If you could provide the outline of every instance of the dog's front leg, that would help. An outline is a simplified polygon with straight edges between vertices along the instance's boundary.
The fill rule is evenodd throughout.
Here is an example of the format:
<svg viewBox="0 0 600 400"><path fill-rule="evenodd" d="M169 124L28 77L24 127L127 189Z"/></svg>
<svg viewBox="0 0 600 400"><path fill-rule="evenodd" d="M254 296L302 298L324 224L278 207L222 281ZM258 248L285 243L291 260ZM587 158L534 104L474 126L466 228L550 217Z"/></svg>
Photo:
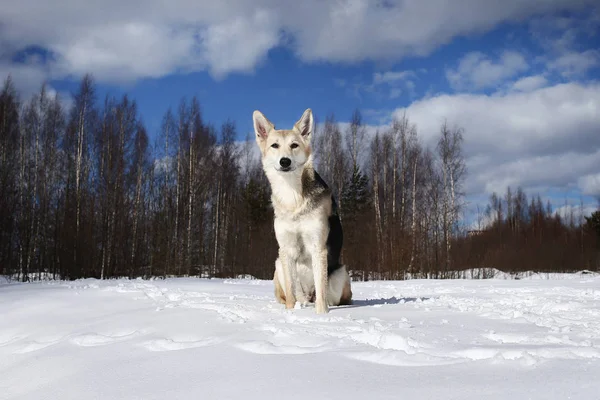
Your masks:
<svg viewBox="0 0 600 400"><path fill-rule="evenodd" d="M296 287L296 279L297 281L296 272L296 258L292 252L281 249L279 253L279 258L280 258L284 274L284 284L286 296L285 297L285 301L286 309L292 309L295 307L296 299L295 293Z"/></svg>
<svg viewBox="0 0 600 400"><path fill-rule="evenodd" d="M315 304L316 312L320 314L329 312L327 299L328 285L328 260L327 262L328 252L326 245L329 230L328 221L327 217L319 216L317 218L307 221L304 226L304 230L302 234L303 240L309 250L311 256L313 273L315 288Z"/></svg>
<svg viewBox="0 0 600 400"><path fill-rule="evenodd" d="M314 248L312 256L312 262L315 285L315 307L317 313L328 313L327 290L328 285L327 262L327 248L319 246Z"/></svg>

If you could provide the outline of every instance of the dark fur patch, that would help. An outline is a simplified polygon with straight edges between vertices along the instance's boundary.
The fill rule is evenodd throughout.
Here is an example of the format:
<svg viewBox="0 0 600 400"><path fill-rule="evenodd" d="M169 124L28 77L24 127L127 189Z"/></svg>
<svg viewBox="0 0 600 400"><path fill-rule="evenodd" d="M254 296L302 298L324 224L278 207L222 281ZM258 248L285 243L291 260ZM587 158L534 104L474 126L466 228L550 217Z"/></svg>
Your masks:
<svg viewBox="0 0 600 400"><path fill-rule="evenodd" d="M343 231L335 199L330 189L326 183L314 169L308 169L303 172L302 178L303 196L313 199L315 205L321 202L323 196L330 196L332 204L331 210L331 214L328 219L329 225L329 231L326 245L328 252L328 276L341 267L340 260L341 252L343 244Z"/></svg>

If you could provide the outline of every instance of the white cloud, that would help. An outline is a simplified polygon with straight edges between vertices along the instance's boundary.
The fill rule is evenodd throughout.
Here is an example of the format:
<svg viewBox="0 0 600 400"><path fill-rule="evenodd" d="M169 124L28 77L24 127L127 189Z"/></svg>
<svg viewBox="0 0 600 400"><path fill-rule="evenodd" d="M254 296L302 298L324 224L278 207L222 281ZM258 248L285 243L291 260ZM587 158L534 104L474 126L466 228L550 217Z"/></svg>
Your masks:
<svg viewBox="0 0 600 400"><path fill-rule="evenodd" d="M15 85L19 90L19 91L24 98L28 98L33 93L39 90L47 75L47 71L42 67L38 65L23 65L17 66L4 62L0 62L0 78L2 82L10 75Z"/></svg>
<svg viewBox="0 0 600 400"><path fill-rule="evenodd" d="M280 40L275 16L271 13L264 11L257 11L251 18L239 17L221 24L210 26L207 30L202 47L206 56L206 61L212 74L220 78L231 72L237 72L252 71L257 64L262 60L270 49L276 47ZM247 37L252 37L251 41L239 40Z"/></svg>
<svg viewBox="0 0 600 400"><path fill-rule="evenodd" d="M22 0L4 3L0 9L2 53L0 57L5 63L16 53L30 46L38 46L53 53L45 76L60 77L92 71L100 80L119 81L162 76L178 71L209 70L214 76L221 77L233 72L251 72L260 64L270 50L278 46L289 46L302 61L354 62L365 60L397 61L409 55L424 55L460 36L485 32L506 21L519 21L528 17L566 10L576 10L585 5L593 4L593 0L507 0L500 2L489 0L461 0L459 4L442 0L423 2L399 1L344 0L328 2L317 0L289 1L271 0L225 0L218 2L210 0L174 0L170 2L145 0L90 2Z"/></svg>
<svg viewBox="0 0 600 400"><path fill-rule="evenodd" d="M97 79L112 81L132 80L141 77L158 77L169 73L179 66L185 66L191 63L200 62L194 54L194 42L187 31L176 31L166 26L162 26L145 23L126 23L106 26L92 27L80 36L74 37L67 42L52 46L52 50L60 56L53 70L54 74L68 73L82 74L93 71Z"/></svg>
<svg viewBox="0 0 600 400"><path fill-rule="evenodd" d="M525 92L529 92L543 87L547 85L547 80L544 76L540 75L530 76L524 77L511 84L511 90L516 91Z"/></svg>
<svg viewBox="0 0 600 400"><path fill-rule="evenodd" d="M502 193L509 186L513 187L521 186L533 190L545 190L552 188L563 190L577 187L578 179L580 175L594 170L600 163L600 150L590 154L571 151L563 154L555 155L524 155L509 161L501 161L495 165L481 166L477 169L475 178L471 183L473 188L482 187L485 192L490 193L494 191ZM494 161L492 156L490 161Z"/></svg>
<svg viewBox="0 0 600 400"><path fill-rule="evenodd" d="M468 89L481 89L495 86L507 79L515 76L525 71L529 68L528 64L523 56L517 52L511 51L504 51L497 61L492 60L487 56L479 52L472 52L467 54L460 60L456 69L447 69L446 76L449 82L452 87L459 90Z"/></svg>
<svg viewBox="0 0 600 400"><path fill-rule="evenodd" d="M415 84L413 80L416 79L417 75L414 71L407 70L405 71L393 71L377 72L373 74L372 83L365 85L363 89L368 92L375 93L387 93L387 97L390 99L396 99L407 92L410 95L414 95Z"/></svg>
<svg viewBox="0 0 600 400"><path fill-rule="evenodd" d="M570 51L559 56L548 64L550 69L558 72L565 77L573 77L583 75L589 70L600 65L600 51L596 50L585 50L587 51L580 52Z"/></svg>
<svg viewBox="0 0 600 400"><path fill-rule="evenodd" d="M424 2L402 1L388 1L351 0L347 1L313 3L315 25L313 29L303 29L298 31L298 52L304 60L322 60L351 62L366 59L385 59L396 58L408 55L426 55L437 47L448 42L456 36L485 32L502 22L520 20L527 17L553 11L579 8L593 2L584 0L576 1L559 0L545 1L510 0L501 2L491 1L463 0L459 3L442 0L436 0Z"/></svg>
<svg viewBox="0 0 600 400"><path fill-rule="evenodd" d="M550 187L566 189L580 188L591 193L594 188L591 178L579 179L591 174L597 174L600 162L600 83L586 85L569 83L522 92L501 92L491 95L459 94L453 95L442 94L412 103L409 107L396 110L393 114L399 116L406 111L411 121L417 124L419 134L425 144L433 146L437 139L440 125L446 118L451 125L456 124L464 128L465 150L469 172L467 187L469 193L504 191L507 185L520 186L530 190L542 190Z"/></svg>
<svg viewBox="0 0 600 400"><path fill-rule="evenodd" d="M586 175L579 178L578 184L584 194L598 196L600 199L600 171L595 173Z"/></svg>
<svg viewBox="0 0 600 400"><path fill-rule="evenodd" d="M574 224L578 224L585 221L584 216L590 216L594 211L598 210L598 205L594 204L580 204L565 204L558 206L555 210L555 214L559 216L565 221L569 223L572 217Z"/></svg>

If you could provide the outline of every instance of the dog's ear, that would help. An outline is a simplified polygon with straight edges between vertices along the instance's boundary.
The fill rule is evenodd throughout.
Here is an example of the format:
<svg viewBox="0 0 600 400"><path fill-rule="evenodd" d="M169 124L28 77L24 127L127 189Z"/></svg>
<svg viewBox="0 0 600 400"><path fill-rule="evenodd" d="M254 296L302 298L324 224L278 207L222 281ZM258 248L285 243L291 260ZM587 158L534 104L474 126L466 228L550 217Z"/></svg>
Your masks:
<svg viewBox="0 0 600 400"><path fill-rule="evenodd" d="M253 121L256 138L257 143L261 144L266 140L271 130L274 129L274 126L260 111L256 110L253 113Z"/></svg>
<svg viewBox="0 0 600 400"><path fill-rule="evenodd" d="M312 111L309 107L305 111L299 121L294 125L295 127L306 141L310 141L311 140L314 127L314 123Z"/></svg>

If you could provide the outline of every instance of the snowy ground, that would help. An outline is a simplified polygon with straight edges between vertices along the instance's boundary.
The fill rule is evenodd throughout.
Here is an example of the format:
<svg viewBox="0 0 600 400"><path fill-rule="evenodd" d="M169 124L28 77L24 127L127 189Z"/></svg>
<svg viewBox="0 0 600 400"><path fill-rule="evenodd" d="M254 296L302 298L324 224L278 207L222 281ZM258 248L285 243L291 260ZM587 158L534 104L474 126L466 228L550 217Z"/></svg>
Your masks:
<svg viewBox="0 0 600 400"><path fill-rule="evenodd" d="M0 399L368 399L600 399L600 276L573 275L555 279L485 280L424 280L354 283L354 306L333 308L327 316L316 316L312 308L284 311L273 296L271 281L175 279L164 281L103 281L49 282L29 284L0 284Z"/></svg>

